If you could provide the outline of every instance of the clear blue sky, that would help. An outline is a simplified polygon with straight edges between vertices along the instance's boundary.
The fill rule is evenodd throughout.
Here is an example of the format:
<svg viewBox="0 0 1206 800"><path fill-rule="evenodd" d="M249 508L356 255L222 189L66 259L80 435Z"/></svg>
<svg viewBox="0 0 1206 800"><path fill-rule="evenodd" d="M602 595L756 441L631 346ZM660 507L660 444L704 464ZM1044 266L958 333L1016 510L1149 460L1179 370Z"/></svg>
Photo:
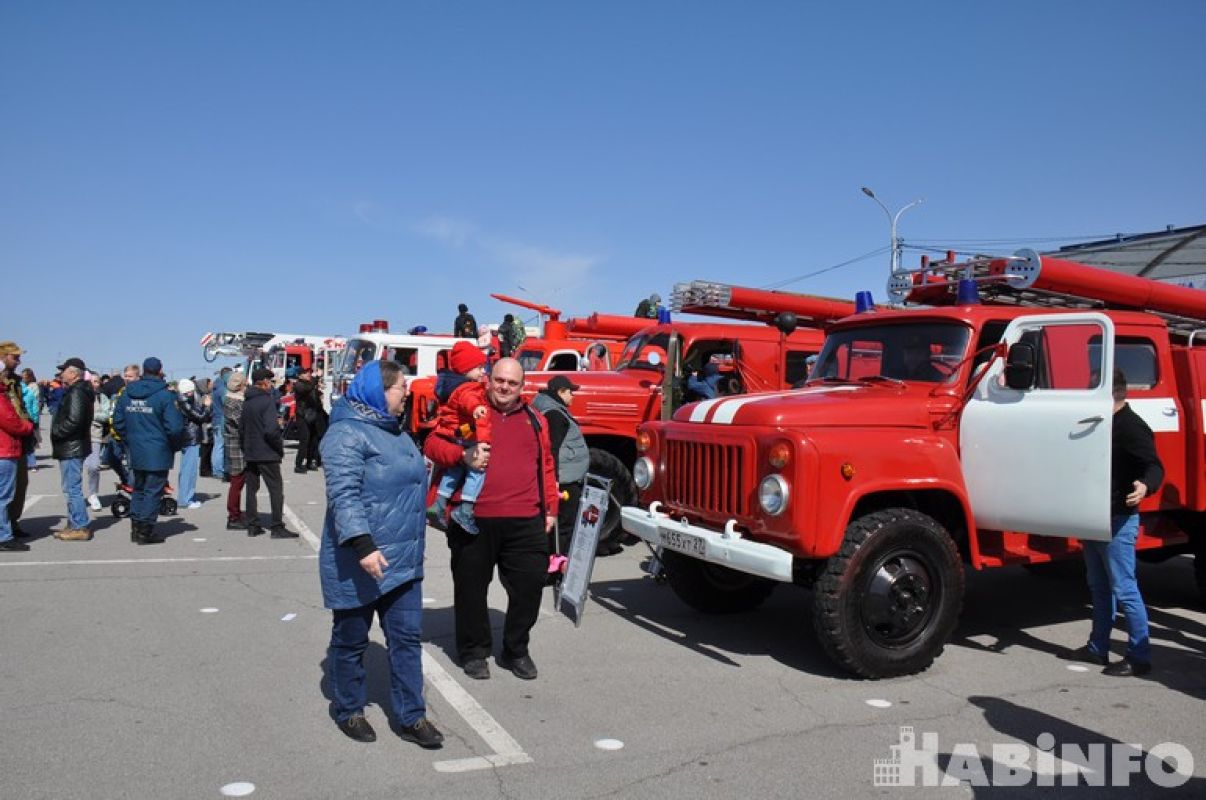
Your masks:
<svg viewBox="0 0 1206 800"><path fill-rule="evenodd" d="M156 353L177 376L207 371L196 342L209 329L342 334L371 318L447 331L462 300L484 323L508 311L489 292L532 296L574 314L630 313L640 297L696 277L767 287L886 246L888 219L858 188L868 184L893 210L921 195L927 202L901 218L906 243L1000 241L998 252L1206 222L1206 2L1064 2L300 2L238 1L10 2L0 5L0 245L5 281L1 339L16 338L29 351L25 363L47 377L56 358L78 355L103 370ZM883 295L887 253L786 286L801 292L848 296L861 287Z"/></svg>

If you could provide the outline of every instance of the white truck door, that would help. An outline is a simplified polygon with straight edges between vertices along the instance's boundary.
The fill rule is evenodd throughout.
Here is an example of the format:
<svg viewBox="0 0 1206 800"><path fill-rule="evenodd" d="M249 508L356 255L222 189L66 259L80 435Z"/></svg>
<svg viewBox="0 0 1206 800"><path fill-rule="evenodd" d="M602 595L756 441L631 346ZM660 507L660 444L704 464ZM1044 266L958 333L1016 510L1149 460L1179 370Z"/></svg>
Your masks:
<svg viewBox="0 0 1206 800"><path fill-rule="evenodd" d="M1005 360L995 360L962 414L960 437L963 476L978 528L1107 541L1111 538L1109 508L1112 435L1114 329L1111 320L1098 312L1021 316L1010 323L1002 337L1009 346L1022 340L1037 347L1035 388L1017 391L1004 385ZM1090 365L1089 341L1100 346L1100 370Z"/></svg>

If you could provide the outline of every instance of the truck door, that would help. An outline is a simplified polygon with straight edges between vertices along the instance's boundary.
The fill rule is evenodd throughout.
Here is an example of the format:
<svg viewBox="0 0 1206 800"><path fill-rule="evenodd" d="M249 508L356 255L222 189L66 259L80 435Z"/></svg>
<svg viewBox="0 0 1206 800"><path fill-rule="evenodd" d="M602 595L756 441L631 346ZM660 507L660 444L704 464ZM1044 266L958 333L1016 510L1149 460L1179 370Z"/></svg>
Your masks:
<svg viewBox="0 0 1206 800"><path fill-rule="evenodd" d="M1004 360L994 361L963 413L959 432L964 479L978 528L1107 541L1110 537L1109 492L1112 433L1112 387L1114 326L1109 318L1096 312L1018 317L1009 324L1001 340L1010 346L1023 340L1036 348L1034 387L1024 390L1009 389L1004 383ZM1090 354L1090 341L1099 345L1097 352Z"/></svg>

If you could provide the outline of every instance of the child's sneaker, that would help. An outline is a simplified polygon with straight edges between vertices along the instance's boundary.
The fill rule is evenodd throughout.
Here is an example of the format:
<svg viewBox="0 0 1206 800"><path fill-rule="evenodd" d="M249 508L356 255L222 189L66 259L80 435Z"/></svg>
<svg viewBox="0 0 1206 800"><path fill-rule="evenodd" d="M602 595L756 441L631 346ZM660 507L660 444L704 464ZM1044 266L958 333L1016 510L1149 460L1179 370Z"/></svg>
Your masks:
<svg viewBox="0 0 1206 800"><path fill-rule="evenodd" d="M426 513L428 525L442 531L446 531L446 516L447 498L438 494L434 503L426 509Z"/></svg>
<svg viewBox="0 0 1206 800"><path fill-rule="evenodd" d="M473 512L474 504L470 502L463 502L452 511L451 516L452 521L471 534L478 534L479 530L476 524Z"/></svg>

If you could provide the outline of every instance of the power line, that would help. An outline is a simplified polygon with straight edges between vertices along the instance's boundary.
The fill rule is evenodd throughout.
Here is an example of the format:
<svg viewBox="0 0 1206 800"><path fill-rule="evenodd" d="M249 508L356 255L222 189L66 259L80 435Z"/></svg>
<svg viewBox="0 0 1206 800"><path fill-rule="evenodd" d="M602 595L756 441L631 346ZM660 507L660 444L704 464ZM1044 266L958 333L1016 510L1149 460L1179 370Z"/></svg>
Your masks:
<svg viewBox="0 0 1206 800"><path fill-rule="evenodd" d="M759 288L772 290L781 288L790 284L804 280L860 262L889 251L890 246L881 246L881 247L859 256L828 267L771 284L765 285Z"/></svg>

